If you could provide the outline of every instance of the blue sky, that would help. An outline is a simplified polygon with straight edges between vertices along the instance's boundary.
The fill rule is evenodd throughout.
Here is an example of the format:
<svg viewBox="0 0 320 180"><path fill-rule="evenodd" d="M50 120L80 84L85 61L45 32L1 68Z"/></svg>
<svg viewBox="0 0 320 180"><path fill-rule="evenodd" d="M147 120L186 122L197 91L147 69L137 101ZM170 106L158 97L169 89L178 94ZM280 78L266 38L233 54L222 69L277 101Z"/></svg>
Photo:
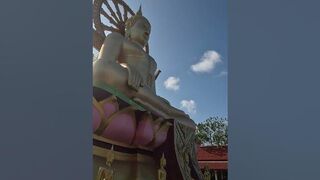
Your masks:
<svg viewBox="0 0 320 180"><path fill-rule="evenodd" d="M226 0L142 0L124 0L136 12L140 4L142 4L143 15L149 19L152 27L149 43L150 47L150 55L156 60L158 67L162 71L156 82L157 94L169 100L172 105L176 107L181 108L190 115L195 122L201 122L211 116L227 117L227 73L228 69L227 44L227 13ZM167 79L166 87L164 84Z"/></svg>

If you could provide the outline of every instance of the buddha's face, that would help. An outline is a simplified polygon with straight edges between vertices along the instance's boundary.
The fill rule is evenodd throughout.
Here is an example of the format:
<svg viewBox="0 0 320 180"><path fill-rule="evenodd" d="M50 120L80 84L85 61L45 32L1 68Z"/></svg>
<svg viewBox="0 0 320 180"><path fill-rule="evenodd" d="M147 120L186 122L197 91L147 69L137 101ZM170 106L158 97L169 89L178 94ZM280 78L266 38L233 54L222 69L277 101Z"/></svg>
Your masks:
<svg viewBox="0 0 320 180"><path fill-rule="evenodd" d="M140 45L145 46L147 43L148 42L151 30L150 24L149 23L146 18L139 18L135 23L130 29L129 31L130 37L133 41L138 42Z"/></svg>

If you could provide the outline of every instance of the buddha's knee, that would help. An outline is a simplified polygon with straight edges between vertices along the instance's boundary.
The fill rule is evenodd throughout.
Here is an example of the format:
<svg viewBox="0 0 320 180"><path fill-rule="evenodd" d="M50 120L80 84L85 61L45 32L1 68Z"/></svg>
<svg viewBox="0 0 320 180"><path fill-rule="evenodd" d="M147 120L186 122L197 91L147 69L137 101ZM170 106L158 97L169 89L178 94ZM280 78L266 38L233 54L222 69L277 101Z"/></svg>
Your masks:
<svg viewBox="0 0 320 180"><path fill-rule="evenodd" d="M123 68L115 65L109 64L96 63L93 68L94 80L102 81L108 84L112 85L123 86L127 84L128 76L127 78L128 74L126 71L127 70Z"/></svg>
<svg viewBox="0 0 320 180"><path fill-rule="evenodd" d="M93 74L94 81L99 81L107 84L115 88L123 93L130 98L134 96L136 94L135 91L128 86L128 73L126 69L117 64L115 65L96 64L93 69Z"/></svg>

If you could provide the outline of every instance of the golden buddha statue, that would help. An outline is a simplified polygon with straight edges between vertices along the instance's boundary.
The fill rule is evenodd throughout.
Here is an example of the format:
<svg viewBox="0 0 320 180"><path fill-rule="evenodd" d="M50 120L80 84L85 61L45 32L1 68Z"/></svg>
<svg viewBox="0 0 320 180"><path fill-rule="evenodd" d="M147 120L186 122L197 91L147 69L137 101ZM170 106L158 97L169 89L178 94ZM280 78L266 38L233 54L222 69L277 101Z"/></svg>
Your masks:
<svg viewBox="0 0 320 180"><path fill-rule="evenodd" d="M116 88L130 98L141 104L148 109L161 116L168 119L170 118L179 120L183 123L193 127L194 125L193 121L189 117L189 116L182 111L170 105L168 101L161 97L156 95L155 84L155 80L158 74L157 68L157 64L155 61L144 49L148 42L151 31L151 26L148 20L143 16L142 17L141 7L138 12L127 20L125 24L125 36L117 32L113 32L107 35L99 52L98 60L93 63L93 82L103 82Z"/></svg>
<svg viewBox="0 0 320 180"><path fill-rule="evenodd" d="M94 148L94 178L98 180L141 179L147 180L152 179L164 180L168 178L173 179L203 179L202 174L198 166L192 140L194 136L195 124L186 113L170 105L167 100L157 95L155 84L159 72L156 61L150 56L148 42L151 31L151 26L147 18L142 15L141 8L135 14L124 1L94 0L93 5L94 34L93 47L100 52L93 64L93 86L94 104L93 108ZM159 157L159 151L153 151L162 145L171 152L176 153L176 158L170 167L176 167L170 170L166 168L166 160L163 154L158 166L155 157ZM115 161L112 153L104 153L110 151L103 143L115 145L122 148L116 148ZM128 153L119 149L134 149L136 153ZM154 153L140 154L140 149ZM108 158L104 161L106 154ZM110 20L107 24L105 20Z"/></svg>
<svg viewBox="0 0 320 180"><path fill-rule="evenodd" d="M158 180L166 180L166 176L167 174L165 169L164 168L166 165L166 160L164 156L164 154L162 154L162 156L160 160L160 168L158 170Z"/></svg>

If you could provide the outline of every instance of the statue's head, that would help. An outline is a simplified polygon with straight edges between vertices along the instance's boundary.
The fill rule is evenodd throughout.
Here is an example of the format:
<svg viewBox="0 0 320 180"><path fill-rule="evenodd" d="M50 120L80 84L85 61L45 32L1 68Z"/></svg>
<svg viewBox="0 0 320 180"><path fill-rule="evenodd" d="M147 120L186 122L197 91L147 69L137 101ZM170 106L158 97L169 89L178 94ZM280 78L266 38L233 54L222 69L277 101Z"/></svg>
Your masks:
<svg viewBox="0 0 320 180"><path fill-rule="evenodd" d="M136 42L137 42L144 47L148 42L151 31L151 26L149 22L142 14L141 7L140 7L138 12L127 20L125 25L126 29L125 31L126 31L125 35L130 39Z"/></svg>

